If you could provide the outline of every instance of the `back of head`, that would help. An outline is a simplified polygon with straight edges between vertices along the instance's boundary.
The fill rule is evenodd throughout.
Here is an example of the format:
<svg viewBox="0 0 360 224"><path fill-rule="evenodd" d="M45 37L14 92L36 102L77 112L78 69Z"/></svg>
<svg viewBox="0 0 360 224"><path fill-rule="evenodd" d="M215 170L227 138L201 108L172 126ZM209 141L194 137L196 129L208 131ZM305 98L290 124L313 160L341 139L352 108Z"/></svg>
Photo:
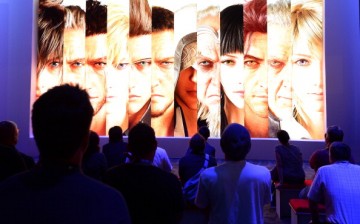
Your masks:
<svg viewBox="0 0 360 224"><path fill-rule="evenodd" d="M221 137L220 141L220 145L225 155L227 160L235 161L244 160L246 157L251 148L251 140L250 135L248 131L245 127L241 125L236 123L232 123L226 127Z"/></svg>
<svg viewBox="0 0 360 224"><path fill-rule="evenodd" d="M160 7L154 6L156 7L152 7L152 32L159 32L169 30L174 30L174 13L171 11L167 9Z"/></svg>
<svg viewBox="0 0 360 224"><path fill-rule="evenodd" d="M220 51L221 55L232 53L237 53L235 52L244 53L244 47L243 42L244 44L243 25L243 5L237 4L239 5L232 5L222 10L220 14Z"/></svg>
<svg viewBox="0 0 360 224"><path fill-rule="evenodd" d="M155 133L152 127L151 127L145 123L139 123L132 128L131 127L128 137L128 147L131 152L132 152L135 158L139 159L147 157L150 154L155 152L157 146L157 142L155 137Z"/></svg>
<svg viewBox="0 0 360 224"><path fill-rule="evenodd" d="M112 143L119 142L123 140L122 132L122 128L119 126L115 126L111 128L110 128L108 133L109 137L109 142Z"/></svg>
<svg viewBox="0 0 360 224"><path fill-rule="evenodd" d="M290 138L288 133L284 130L279 130L277 133L277 137L280 143L285 144L287 144L289 142Z"/></svg>
<svg viewBox="0 0 360 224"><path fill-rule="evenodd" d="M34 103L32 113L32 124L34 137L42 159L46 159L65 160L69 159L77 152L84 142L88 138L90 125L92 120L93 112L94 112L89 100L89 97L86 91L81 89L77 86L71 86L65 83L65 85L54 87L39 97L39 99Z"/></svg>
<svg viewBox="0 0 360 224"><path fill-rule="evenodd" d="M190 140L189 145L193 153L198 154L200 154L204 152L205 146L205 141L204 137L200 134L196 134L192 136Z"/></svg>
<svg viewBox="0 0 360 224"><path fill-rule="evenodd" d="M17 144L18 136L18 129L16 123L15 123L11 121L1 121L0 124L0 145L11 146L9 147L14 146Z"/></svg>
<svg viewBox="0 0 360 224"><path fill-rule="evenodd" d="M84 156L88 156L95 153L100 152L100 148L99 146L100 140L99 136L96 132L92 131L90 131L89 139L88 144L88 146L86 152Z"/></svg>
<svg viewBox="0 0 360 224"><path fill-rule="evenodd" d="M210 135L210 131L208 127L207 126L204 126L200 127L200 128L198 132L201 136L202 134L202 137L206 140L208 139Z"/></svg>
<svg viewBox="0 0 360 224"><path fill-rule="evenodd" d="M93 0L87 0L86 3L86 36L91 36L95 35L106 34L107 32L107 6L105 5L101 5L101 2Z"/></svg>
<svg viewBox="0 0 360 224"><path fill-rule="evenodd" d="M342 129L338 126L331 126L327 128L327 131L325 137L327 143L331 143L336 141L341 142L343 141L343 138L344 134Z"/></svg>
<svg viewBox="0 0 360 224"><path fill-rule="evenodd" d="M338 161L349 161L351 158L351 149L347 144L340 142L333 142L330 146L329 157L330 155L330 160L332 163Z"/></svg>

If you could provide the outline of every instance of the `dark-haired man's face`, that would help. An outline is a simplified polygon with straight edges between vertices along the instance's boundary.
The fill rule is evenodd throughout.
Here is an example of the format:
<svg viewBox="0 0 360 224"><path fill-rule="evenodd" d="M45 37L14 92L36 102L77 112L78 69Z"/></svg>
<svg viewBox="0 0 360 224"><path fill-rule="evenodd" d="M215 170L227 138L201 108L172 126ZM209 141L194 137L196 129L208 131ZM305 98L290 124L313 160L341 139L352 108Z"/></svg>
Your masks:
<svg viewBox="0 0 360 224"><path fill-rule="evenodd" d="M173 105L174 97L174 53L175 49L174 42L173 38L174 34L172 30L165 31L157 32L152 34L152 85L151 92L152 90L151 101L151 113L152 117L156 117L160 116Z"/></svg>
<svg viewBox="0 0 360 224"><path fill-rule="evenodd" d="M106 78L107 52L107 43L106 34L100 34L86 37L86 88L90 97L90 101L93 107L95 114L102 108L105 102L106 92Z"/></svg>
<svg viewBox="0 0 360 224"><path fill-rule="evenodd" d="M61 82L61 81L63 69L62 59L57 58L53 58L49 57L51 58L46 62L45 67L41 70L39 72L37 76L36 85L36 98L37 98L44 93L49 89L62 83Z"/></svg>

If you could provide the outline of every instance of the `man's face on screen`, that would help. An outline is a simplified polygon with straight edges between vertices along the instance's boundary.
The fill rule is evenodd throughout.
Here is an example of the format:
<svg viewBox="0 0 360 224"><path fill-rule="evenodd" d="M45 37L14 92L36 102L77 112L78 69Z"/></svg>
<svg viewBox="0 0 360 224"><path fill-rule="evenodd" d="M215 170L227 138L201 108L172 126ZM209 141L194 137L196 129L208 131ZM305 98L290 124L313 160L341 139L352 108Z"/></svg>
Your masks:
<svg viewBox="0 0 360 224"><path fill-rule="evenodd" d="M263 118L268 117L268 109L267 76L267 49L267 34L263 33L255 32L245 42L244 68L245 80L244 79L245 87L245 103L250 110L258 116Z"/></svg>
<svg viewBox="0 0 360 224"><path fill-rule="evenodd" d="M130 37L129 42L129 49L131 68L130 72L129 85L129 98L128 111L130 115L136 114L139 110L143 108L150 100L151 96L151 35L140 35L142 36Z"/></svg>
<svg viewBox="0 0 360 224"><path fill-rule="evenodd" d="M100 34L86 37L86 88L88 92L90 97L90 101L94 109L94 115L101 109L105 102L106 92L106 78L107 56L107 43L106 34Z"/></svg>
<svg viewBox="0 0 360 224"><path fill-rule="evenodd" d="M269 107L276 117L281 118L287 116L291 116L292 112L292 104L291 81L291 64L290 59L291 55L291 34L289 29L278 25L273 25L268 27L268 40L270 44L268 46L268 101Z"/></svg>
<svg viewBox="0 0 360 224"><path fill-rule="evenodd" d="M213 34L209 33L202 33L198 34L197 41L197 56L196 60L197 80L197 94L198 100L202 103L207 107L211 107L212 105L216 105L220 103L220 71L219 44L217 40Z"/></svg>
<svg viewBox="0 0 360 224"><path fill-rule="evenodd" d="M160 116L173 105L174 97L174 55L175 49L173 35L174 37L173 30L163 31L157 32L152 34L152 84L151 89L152 93L151 98L151 113L152 117L156 117Z"/></svg>
<svg viewBox="0 0 360 224"><path fill-rule="evenodd" d="M86 62L85 57L85 31L81 29L65 29L64 36L64 66L63 83L79 84L80 86L84 86L85 80L85 66Z"/></svg>

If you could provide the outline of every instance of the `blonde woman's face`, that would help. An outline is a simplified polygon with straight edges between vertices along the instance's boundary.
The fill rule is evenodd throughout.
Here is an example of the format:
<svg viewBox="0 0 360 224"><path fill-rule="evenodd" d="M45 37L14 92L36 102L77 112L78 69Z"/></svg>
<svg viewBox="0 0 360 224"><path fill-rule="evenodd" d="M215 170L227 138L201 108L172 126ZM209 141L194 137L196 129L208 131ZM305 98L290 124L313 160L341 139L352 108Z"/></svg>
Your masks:
<svg viewBox="0 0 360 224"><path fill-rule="evenodd" d="M298 105L304 113L311 117L312 113L324 113L324 82L322 68L323 59L322 54L322 46L314 45L311 48L305 38L299 39L295 41L293 47L293 54L291 60L292 64L293 82L294 95Z"/></svg>

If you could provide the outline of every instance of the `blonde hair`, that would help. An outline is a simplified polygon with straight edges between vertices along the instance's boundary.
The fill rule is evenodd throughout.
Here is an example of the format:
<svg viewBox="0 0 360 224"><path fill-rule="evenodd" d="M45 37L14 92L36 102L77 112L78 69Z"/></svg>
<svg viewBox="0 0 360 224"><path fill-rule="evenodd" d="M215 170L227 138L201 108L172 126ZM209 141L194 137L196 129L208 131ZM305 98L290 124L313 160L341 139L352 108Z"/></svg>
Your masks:
<svg viewBox="0 0 360 224"><path fill-rule="evenodd" d="M109 62L115 66L120 63L121 58L120 52L128 49L124 49L125 43L124 45L124 40L127 42L129 35L129 5L128 1L124 1L120 4L112 3L108 5L107 29L107 39L108 53L107 58Z"/></svg>
<svg viewBox="0 0 360 224"><path fill-rule="evenodd" d="M307 40L310 47L322 45L323 41L323 4L322 0L293 0L291 7L291 22L292 26L293 40L297 40L301 35L305 35Z"/></svg>

